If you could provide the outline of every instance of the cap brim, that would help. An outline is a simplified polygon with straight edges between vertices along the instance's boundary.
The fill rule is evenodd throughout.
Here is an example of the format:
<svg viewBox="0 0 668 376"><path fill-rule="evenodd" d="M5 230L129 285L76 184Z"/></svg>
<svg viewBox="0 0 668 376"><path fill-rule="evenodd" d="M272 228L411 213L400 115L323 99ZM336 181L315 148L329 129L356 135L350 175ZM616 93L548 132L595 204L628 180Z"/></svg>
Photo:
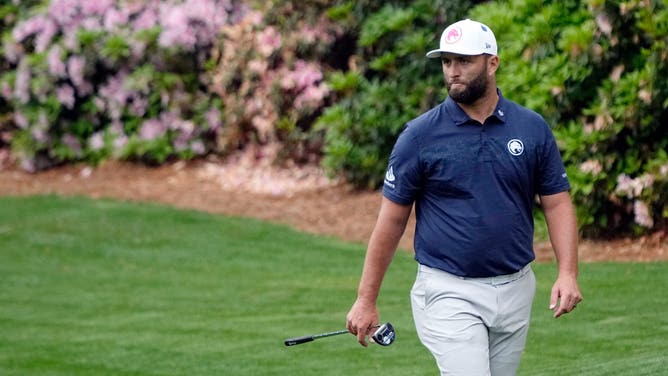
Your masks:
<svg viewBox="0 0 668 376"><path fill-rule="evenodd" d="M443 51L439 49L434 49L436 50L429 51L426 55L427 58L440 58L442 54L445 51Z"/></svg>
<svg viewBox="0 0 668 376"><path fill-rule="evenodd" d="M475 56L487 54L493 56L497 54L495 54L487 52L475 51L446 51L441 49L437 49L435 50L429 51L426 55L427 58L441 58L443 54L448 53L465 56Z"/></svg>

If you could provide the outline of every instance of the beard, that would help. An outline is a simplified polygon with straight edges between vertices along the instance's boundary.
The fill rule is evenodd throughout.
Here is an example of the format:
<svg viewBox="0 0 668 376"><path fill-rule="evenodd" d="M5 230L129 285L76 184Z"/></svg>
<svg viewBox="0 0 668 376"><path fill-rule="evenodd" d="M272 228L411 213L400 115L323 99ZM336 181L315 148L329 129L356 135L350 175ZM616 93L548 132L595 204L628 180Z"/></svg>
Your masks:
<svg viewBox="0 0 668 376"><path fill-rule="evenodd" d="M483 96L487 89L488 83L487 68L486 67L473 79L461 89L451 89L452 84L446 81L446 87L448 91L448 95L456 102L469 105L475 102Z"/></svg>

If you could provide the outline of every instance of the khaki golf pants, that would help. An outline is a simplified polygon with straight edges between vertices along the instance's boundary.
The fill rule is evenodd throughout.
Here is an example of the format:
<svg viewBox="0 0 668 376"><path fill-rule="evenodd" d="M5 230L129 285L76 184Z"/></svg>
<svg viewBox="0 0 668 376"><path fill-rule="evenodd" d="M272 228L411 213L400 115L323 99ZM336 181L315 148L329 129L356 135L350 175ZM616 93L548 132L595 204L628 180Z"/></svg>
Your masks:
<svg viewBox="0 0 668 376"><path fill-rule="evenodd" d="M508 376L515 375L525 344L529 326L532 302L535 294L535 277L529 265L515 274L486 278L469 278L459 277L437 269L419 265L417 278L411 292L413 315L418 335L423 344L430 350L437 362L441 375L456 376Z"/></svg>

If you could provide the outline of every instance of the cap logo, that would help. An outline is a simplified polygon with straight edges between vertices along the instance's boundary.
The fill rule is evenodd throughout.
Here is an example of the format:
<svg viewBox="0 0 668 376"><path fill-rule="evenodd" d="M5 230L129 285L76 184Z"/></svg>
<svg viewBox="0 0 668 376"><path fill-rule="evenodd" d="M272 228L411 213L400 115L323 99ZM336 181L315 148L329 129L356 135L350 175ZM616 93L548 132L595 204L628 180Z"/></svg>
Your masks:
<svg viewBox="0 0 668 376"><path fill-rule="evenodd" d="M450 44L458 42L461 38L462 36L462 32L460 28L456 26L450 29L447 33L445 38L446 42Z"/></svg>

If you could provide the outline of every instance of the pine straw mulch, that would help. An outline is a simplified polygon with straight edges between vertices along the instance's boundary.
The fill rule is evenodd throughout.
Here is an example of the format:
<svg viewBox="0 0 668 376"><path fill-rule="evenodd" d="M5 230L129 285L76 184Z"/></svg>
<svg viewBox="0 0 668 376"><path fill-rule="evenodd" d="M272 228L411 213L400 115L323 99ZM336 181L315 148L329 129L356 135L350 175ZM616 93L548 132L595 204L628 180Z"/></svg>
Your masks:
<svg viewBox="0 0 668 376"><path fill-rule="evenodd" d="M286 224L302 231L335 237L348 241L366 243L374 226L381 198L380 192L354 190L345 184L327 179L321 171L314 167L283 169L265 165L259 166L245 160L232 160L228 162L208 161L180 162L154 167L118 162L107 162L95 168L83 165L68 165L32 174L24 172L8 162L0 163L0 195L31 195L38 194L77 195L95 198L109 198L131 201L145 201L165 204L180 208L195 209L213 213L254 218ZM580 260L586 262L605 261L644 262L668 260L668 237L661 233L637 239L621 239L609 241L580 241ZM539 243L535 247L538 262L553 261L554 257L549 243ZM400 243L402 249L410 250L413 238L414 217Z"/></svg>

